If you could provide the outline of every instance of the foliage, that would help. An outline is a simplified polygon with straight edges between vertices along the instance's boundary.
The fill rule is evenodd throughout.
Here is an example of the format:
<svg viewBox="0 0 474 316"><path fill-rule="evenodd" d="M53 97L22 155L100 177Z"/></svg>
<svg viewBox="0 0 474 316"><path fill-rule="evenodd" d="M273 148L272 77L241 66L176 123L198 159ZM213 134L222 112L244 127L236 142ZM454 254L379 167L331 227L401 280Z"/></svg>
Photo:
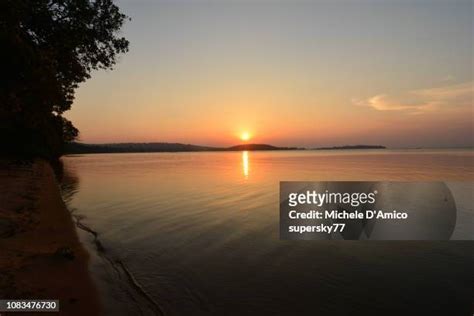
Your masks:
<svg viewBox="0 0 474 316"><path fill-rule="evenodd" d="M118 54L128 51L128 41L117 34L127 18L111 0L2 0L0 4L0 33L2 69L0 91L0 121L2 148L27 154L55 157L60 155L65 141L71 141L77 137L78 131L69 121L62 116L64 112L70 109L74 99L74 93L79 84L90 78L92 71L100 69L112 69L117 60Z"/></svg>

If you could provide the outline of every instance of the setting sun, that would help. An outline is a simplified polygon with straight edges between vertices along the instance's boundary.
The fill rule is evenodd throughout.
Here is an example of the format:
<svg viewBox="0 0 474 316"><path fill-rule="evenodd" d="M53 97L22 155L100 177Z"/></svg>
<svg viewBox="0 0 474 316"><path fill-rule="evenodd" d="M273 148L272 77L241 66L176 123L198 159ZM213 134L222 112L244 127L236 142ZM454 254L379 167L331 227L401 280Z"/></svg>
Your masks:
<svg viewBox="0 0 474 316"><path fill-rule="evenodd" d="M251 137L251 135L247 132L243 132L240 137L241 140L244 141L248 141Z"/></svg>

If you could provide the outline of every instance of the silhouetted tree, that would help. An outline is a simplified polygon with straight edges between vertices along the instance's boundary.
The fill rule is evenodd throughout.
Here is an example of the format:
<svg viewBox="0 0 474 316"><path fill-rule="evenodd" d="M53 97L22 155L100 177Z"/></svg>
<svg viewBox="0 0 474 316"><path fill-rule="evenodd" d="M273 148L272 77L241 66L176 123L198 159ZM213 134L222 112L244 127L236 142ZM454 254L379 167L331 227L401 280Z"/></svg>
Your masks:
<svg viewBox="0 0 474 316"><path fill-rule="evenodd" d="M1 84L0 92L0 146L3 151L50 157L58 157L61 153L64 142L77 138L78 131L73 124L62 116L64 112L70 109L74 99L74 93L79 84L90 77L91 71L99 69L111 69L115 63L118 54L128 51L128 41L117 34L127 18L111 0L1 0L0 5L0 23L1 59L2 65L0 75Z"/></svg>

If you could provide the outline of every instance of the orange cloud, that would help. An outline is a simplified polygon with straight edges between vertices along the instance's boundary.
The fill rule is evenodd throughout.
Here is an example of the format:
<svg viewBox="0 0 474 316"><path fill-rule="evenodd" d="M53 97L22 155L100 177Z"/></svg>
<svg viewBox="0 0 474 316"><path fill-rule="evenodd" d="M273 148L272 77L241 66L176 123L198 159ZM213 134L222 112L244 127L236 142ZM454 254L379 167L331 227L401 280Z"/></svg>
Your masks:
<svg viewBox="0 0 474 316"><path fill-rule="evenodd" d="M474 86L472 81L459 84L440 87L417 90L410 91L402 95L394 96L383 94L376 95L365 100L353 99L352 101L355 105L362 106L368 106L380 111L408 111L411 113L421 113L432 110L440 110L446 107L455 107L459 108L472 107L474 95Z"/></svg>

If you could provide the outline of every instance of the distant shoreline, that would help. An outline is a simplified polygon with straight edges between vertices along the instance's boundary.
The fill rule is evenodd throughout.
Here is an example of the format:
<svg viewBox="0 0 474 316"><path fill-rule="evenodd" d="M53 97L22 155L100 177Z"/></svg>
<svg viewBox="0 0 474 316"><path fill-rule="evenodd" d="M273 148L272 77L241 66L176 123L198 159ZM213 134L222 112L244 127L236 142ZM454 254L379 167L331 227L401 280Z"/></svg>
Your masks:
<svg viewBox="0 0 474 316"><path fill-rule="evenodd" d="M174 143L122 143L100 144L87 144L74 142L66 144L65 150L65 154L77 154L100 153L135 153L158 152L213 152L236 151L255 151L259 150L264 151L299 150L303 150L306 148L288 147L279 147L266 144L244 144L228 147L213 147L188 144Z"/></svg>
<svg viewBox="0 0 474 316"><path fill-rule="evenodd" d="M386 149L386 146L376 145L351 145L335 147L327 147L311 148L309 149L301 147L281 147L265 144L244 144L228 147L215 147L176 143L121 143L99 144L89 144L74 142L66 144L65 154L80 154L103 153L135 153L158 152L217 152L240 151L280 151L303 150L341 150L364 149Z"/></svg>
<svg viewBox="0 0 474 316"><path fill-rule="evenodd" d="M221 152L244 151L296 151L300 150L307 151L332 151L355 150L448 150L473 150L473 147L388 147L381 145L353 145L335 146L308 148L300 147L279 147L266 144L244 144L228 147L216 147L177 143L120 143L98 144L90 144L73 142L66 144L64 155L85 154L127 153L156 153L201 152Z"/></svg>

